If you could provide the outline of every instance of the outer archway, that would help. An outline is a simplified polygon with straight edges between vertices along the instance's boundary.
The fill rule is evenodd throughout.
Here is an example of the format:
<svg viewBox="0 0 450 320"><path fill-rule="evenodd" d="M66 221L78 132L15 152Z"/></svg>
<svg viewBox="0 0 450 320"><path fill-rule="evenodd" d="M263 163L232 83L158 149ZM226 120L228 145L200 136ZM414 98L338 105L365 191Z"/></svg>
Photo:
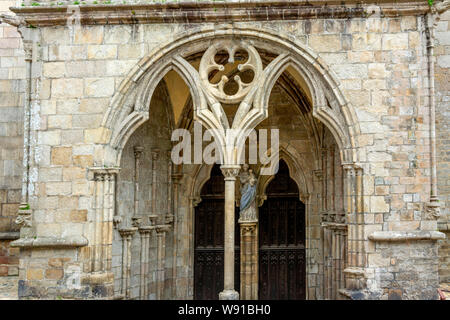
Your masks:
<svg viewBox="0 0 450 320"><path fill-rule="evenodd" d="M105 115L102 125L106 151L103 165L118 166L121 151L130 134L144 122L149 116L149 106L154 89L167 72L174 70L180 75L189 87L195 108L201 105L200 98L194 81L177 56L186 56L206 49L213 40L220 38L237 38L246 40L257 46L263 46L268 50L277 54L286 54L285 59L277 65L269 82L264 100L267 100L273 85L281 73L290 67L297 72L296 76L303 79L311 95L313 108L313 114L329 128L339 145L343 163L353 163L357 161L356 144L356 137L360 131L351 103L347 102L333 73L320 59L314 52L302 43L282 34L276 34L270 30L233 27L227 25L190 34L184 31L175 41L157 48L139 62L122 82L117 93L113 97L109 108Z"/></svg>
<svg viewBox="0 0 450 320"><path fill-rule="evenodd" d="M272 88L280 75L289 68L294 70L294 77L303 79L303 83L311 98L312 114L326 126L337 142L341 163L348 164L354 164L357 156L355 141L359 130L350 104L346 102L332 73L313 52L300 43L271 31L225 27L213 30L208 30L191 34L183 34L175 41L154 51L151 55L141 60L139 64L122 83L119 91L113 98L109 109L104 119L102 128L105 142L105 156L103 165L110 166L120 166L119 160L124 146L129 136L152 115L149 112L149 104L156 86L168 71L175 70L187 84L191 94L194 109L202 106L201 96L195 80L188 71L182 58L206 49L213 40L235 38L250 42L256 47L264 46L267 50L284 57L280 63L276 64L265 84L265 94L262 98L263 107L267 108L267 102ZM196 199L180 200L180 214L192 213L192 207ZM347 193L348 198L361 194L350 191L356 183L355 178L349 173ZM192 178L185 178L187 189L195 182ZM183 219L185 224L182 229L190 229L188 219ZM184 242L184 247L192 247L192 239L188 239L188 243ZM348 206L347 213L352 214L356 208ZM190 297L192 293L188 291L184 297ZM354 166L349 166L350 170L354 170ZM360 200L351 200L355 203ZM355 251L362 249L356 247Z"/></svg>

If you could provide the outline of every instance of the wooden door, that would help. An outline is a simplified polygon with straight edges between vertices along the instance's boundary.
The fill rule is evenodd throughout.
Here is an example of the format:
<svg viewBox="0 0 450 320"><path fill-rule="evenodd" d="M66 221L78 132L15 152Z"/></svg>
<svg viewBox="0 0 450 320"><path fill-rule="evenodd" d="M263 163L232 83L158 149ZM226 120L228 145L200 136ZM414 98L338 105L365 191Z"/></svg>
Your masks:
<svg viewBox="0 0 450 320"><path fill-rule="evenodd" d="M289 176L289 171L287 166L284 162L280 161L279 171L269 184L266 190L267 199L259 209L259 299L279 299L283 300L294 299L305 299L305 279L306 275L305 258L305 206L299 199L298 188L295 182Z"/></svg>
<svg viewBox="0 0 450 320"><path fill-rule="evenodd" d="M195 209L194 272L194 299L209 300L213 300L218 299L219 292L223 290L224 282L224 263L223 259L224 255L224 178L218 165L215 165L212 170L210 179L203 187L201 193L202 200ZM236 210L235 249L235 287L239 291L240 268L239 239L238 212Z"/></svg>

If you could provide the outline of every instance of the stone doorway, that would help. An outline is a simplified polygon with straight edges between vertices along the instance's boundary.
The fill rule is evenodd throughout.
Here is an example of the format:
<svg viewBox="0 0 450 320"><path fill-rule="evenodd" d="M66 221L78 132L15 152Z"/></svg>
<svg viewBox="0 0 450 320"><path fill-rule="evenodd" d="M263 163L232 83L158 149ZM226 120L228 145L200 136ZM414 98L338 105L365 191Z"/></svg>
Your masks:
<svg viewBox="0 0 450 320"><path fill-rule="evenodd" d="M281 159L278 172L266 188L267 199L259 209L259 235L258 266L254 269L258 274L258 294L259 299L301 300L306 298L305 219L305 205L299 199L299 192L296 183L289 175L288 165ZM195 209L194 290L194 299L201 300L216 300L223 286L223 262L224 249L223 245L224 235L223 225L224 219L224 185L223 176L218 165L212 167L210 178L203 187L201 193L201 201ZM235 287L240 288L241 254L241 243L238 218L240 211L236 207L235 234Z"/></svg>
<svg viewBox="0 0 450 320"><path fill-rule="evenodd" d="M290 178L288 167L284 161L280 161L278 172L266 188L267 199L259 209L259 299L284 300L306 299L306 285L305 280L306 274L305 251L305 206L299 199L298 188L294 180Z"/></svg>

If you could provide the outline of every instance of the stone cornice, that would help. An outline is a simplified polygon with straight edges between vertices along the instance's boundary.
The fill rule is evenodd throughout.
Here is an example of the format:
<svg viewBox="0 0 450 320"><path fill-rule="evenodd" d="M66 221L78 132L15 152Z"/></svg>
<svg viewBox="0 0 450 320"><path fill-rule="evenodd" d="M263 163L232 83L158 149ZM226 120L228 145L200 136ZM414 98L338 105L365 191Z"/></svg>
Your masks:
<svg viewBox="0 0 450 320"><path fill-rule="evenodd" d="M430 10L426 1L422 0L396 1L374 1L363 5L354 1L346 1L344 6L341 1L334 0L298 1L258 1L199 1L191 2L187 1L179 2L136 4L103 4L97 5L89 4L77 6L56 6L45 5L37 6L13 7L9 9L22 19L26 25L41 26L66 25L70 16L73 20L72 7L78 7L80 23L90 25L117 24L162 23L190 23L213 22L260 21L285 20L294 20L308 18L339 18L368 17L372 15L391 16L424 14Z"/></svg>

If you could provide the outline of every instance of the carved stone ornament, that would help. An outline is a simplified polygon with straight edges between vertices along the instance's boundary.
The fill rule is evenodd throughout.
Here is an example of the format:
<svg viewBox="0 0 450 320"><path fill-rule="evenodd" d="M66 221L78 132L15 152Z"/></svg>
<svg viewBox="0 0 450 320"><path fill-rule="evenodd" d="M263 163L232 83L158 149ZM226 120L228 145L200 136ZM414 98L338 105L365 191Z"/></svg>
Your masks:
<svg viewBox="0 0 450 320"><path fill-rule="evenodd" d="M1 14L0 17L0 22L2 23L6 23L16 27L21 27L25 25L25 19L22 17L14 16L3 14Z"/></svg>
<svg viewBox="0 0 450 320"><path fill-rule="evenodd" d="M119 234L120 234L122 238L131 239L134 234L138 229L139 228L133 227L129 228L125 228L119 229Z"/></svg>
<svg viewBox="0 0 450 320"><path fill-rule="evenodd" d="M226 179L224 180L229 179L235 180L240 171L240 167L239 165L237 166L221 166L220 168L225 178Z"/></svg>
<svg viewBox="0 0 450 320"><path fill-rule="evenodd" d="M28 228L32 226L32 210L30 210L28 205L22 204L21 204L19 208L17 217L15 221L15 225L16 224L21 228L25 227Z"/></svg>
<svg viewBox="0 0 450 320"><path fill-rule="evenodd" d="M439 202L430 202L425 205L424 212L424 218L427 220L437 220L440 216L441 215L440 210L440 206Z"/></svg>
<svg viewBox="0 0 450 320"><path fill-rule="evenodd" d="M15 224L17 224L20 228L25 227L32 227L31 214L25 214L21 213L23 214L18 214L17 219L16 217Z"/></svg>
<svg viewBox="0 0 450 320"><path fill-rule="evenodd" d="M256 223L241 223L241 228L243 235L252 235L253 233L256 229Z"/></svg>
<svg viewBox="0 0 450 320"><path fill-rule="evenodd" d="M118 228L122 222L123 221L122 216L118 215L115 215L113 218L113 224L114 228Z"/></svg>
<svg viewBox="0 0 450 320"><path fill-rule="evenodd" d="M202 84L207 91L219 101L225 103L238 103L248 94L251 88L255 85L256 81L261 75L263 69L261 59L256 49L245 42L228 40L229 41L224 41L218 42L208 48L204 54L200 62L199 73ZM239 75L235 75L233 79L238 85L238 90L234 95L229 95L224 92L224 86L229 80L226 75L222 75L220 81L215 84L211 83L209 79L210 74L215 70L224 71L225 67L215 62L215 57L218 52L223 51L228 51L228 63L234 63L237 50L245 50L248 54L248 58L246 62L237 66L237 69L241 72L248 70L252 70L254 74L253 80L249 83L243 83Z"/></svg>
<svg viewBox="0 0 450 320"><path fill-rule="evenodd" d="M205 128L211 130L215 140L220 146L219 150L222 163L226 165L237 165L242 151L241 146L252 129L268 116L268 93L271 89L272 81L281 65L285 64L288 58L288 54L281 54L273 60L263 69L262 60L257 50L248 42L237 39L226 40L222 39L214 41L202 56L198 71L181 56L174 57L174 61L195 86L193 90L194 110L194 119L202 123ZM248 83L243 82L239 75L235 75L233 79L237 84L238 88L236 93L228 94L224 91L225 85L230 80L227 75L223 74L217 83L211 83L211 76L216 72L244 72L249 70L253 71L253 80ZM221 103L228 104L239 104L231 125ZM227 52L229 57L227 62L234 64L232 70L228 70L225 65L217 63L215 59L218 53L223 51ZM236 61L239 52L247 52L248 57L246 61ZM237 176L233 172L229 172L231 176Z"/></svg>

